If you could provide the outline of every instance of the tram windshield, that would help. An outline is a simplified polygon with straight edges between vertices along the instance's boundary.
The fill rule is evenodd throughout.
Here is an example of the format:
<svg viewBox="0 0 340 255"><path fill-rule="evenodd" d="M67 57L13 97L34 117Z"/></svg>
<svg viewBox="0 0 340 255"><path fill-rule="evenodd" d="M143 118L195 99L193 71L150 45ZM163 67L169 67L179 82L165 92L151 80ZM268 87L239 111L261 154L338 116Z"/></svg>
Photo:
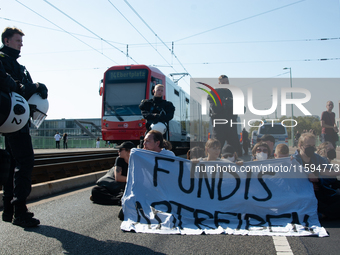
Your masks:
<svg viewBox="0 0 340 255"><path fill-rule="evenodd" d="M105 88L104 97L104 115L108 116L109 115L115 116L119 119L122 119L122 116L141 115L141 110L139 109L139 105L143 99L145 99L147 76L147 70L111 70L106 76Z"/></svg>

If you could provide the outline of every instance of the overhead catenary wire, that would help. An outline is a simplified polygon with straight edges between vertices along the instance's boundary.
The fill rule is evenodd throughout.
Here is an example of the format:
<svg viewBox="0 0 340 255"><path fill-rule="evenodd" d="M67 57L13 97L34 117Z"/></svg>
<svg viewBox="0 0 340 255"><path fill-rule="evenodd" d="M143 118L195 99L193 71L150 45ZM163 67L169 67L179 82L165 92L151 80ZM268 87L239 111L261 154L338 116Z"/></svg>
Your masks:
<svg viewBox="0 0 340 255"><path fill-rule="evenodd" d="M83 43L89 47L102 55L117 64L119 64L118 63L98 50L93 47L80 39L75 36L59 26L46 18L32 9L20 2L21 1L16 0L17 2L23 6L39 16L52 24L65 32L76 39Z"/></svg>
<svg viewBox="0 0 340 255"><path fill-rule="evenodd" d="M33 24L21 21L11 19L2 17L0 17L0 19L1 19L5 20L19 23L27 25L41 28L49 30L51 30L64 33L72 34L78 36L84 37L92 39L98 39L99 38L91 36L77 33L69 32L65 32L65 30L53 28L39 25L35 24ZM112 43L114 43L122 45L127 45L124 43L109 41Z"/></svg>
<svg viewBox="0 0 340 255"><path fill-rule="evenodd" d="M80 26L82 27L94 35L98 38L105 42L120 52L126 56L126 53L122 51L118 48L112 44L95 33L91 30L86 27L79 22L74 19L70 16L55 6L48 1L46 0L43 1L45 2L64 15L76 23ZM128 56L129 58L137 64L138 64L138 62L134 60L131 56Z"/></svg>
<svg viewBox="0 0 340 255"><path fill-rule="evenodd" d="M173 55L177 60L185 71L185 72L189 74L190 78L191 76L190 74L178 58L175 53L172 52L172 51L166 44L157 34L146 22L138 13L129 3L127 0L124 0L124 1L130 8L139 18L150 30L160 41ZM174 70L177 72L175 69Z"/></svg>
<svg viewBox="0 0 340 255"><path fill-rule="evenodd" d="M176 45L184 46L201 45L207 45L230 44L250 44L267 43L271 43L294 42L304 42L321 41L325 41L340 40L340 37L325 37L323 38L314 38L296 39L292 39L270 40L248 41L238 41L216 42L203 42L181 43L176 43ZM84 37L92 39L101 40L101 38L96 37L77 33L69 32L65 32L65 30L57 29L43 26L39 25L11 19L3 17L0 17L0 19L20 23L27 25L41 28L55 31L60 32L72 34L78 36ZM143 47L155 44L157 43L153 43L149 42L147 43L128 43L130 48L131 47ZM127 43L126 43L107 40L106 41L117 44L126 46ZM164 43L169 44L173 45L173 41Z"/></svg>
<svg viewBox="0 0 340 255"><path fill-rule="evenodd" d="M299 59L292 60L294 59L284 60L263 60L245 61L232 61L214 62L203 62L189 63L185 63L183 64L190 65L211 65L216 64L214 65L225 64L233 64L252 63L264 63L269 62L267 63L274 62L297 62L304 61L308 62L315 61L335 61L340 60L340 57L336 57L334 58L328 58L310 59L303 59L297 60Z"/></svg>
<svg viewBox="0 0 340 255"><path fill-rule="evenodd" d="M117 10L130 25L145 39L143 40L146 40L151 47L164 59L162 60L165 60L168 65L171 66L171 65L165 58L152 44L153 43L150 43L144 35L132 24L118 8L109 0L107 1ZM131 47L131 44L130 45Z"/></svg>
<svg viewBox="0 0 340 255"><path fill-rule="evenodd" d="M175 41L176 42L184 40L200 35L228 26L241 22L247 20L263 15L277 10L282 9L301 2L305 1L306 0L302 0L289 4L279 7L257 14L231 22L214 28L207 30L182 38ZM123 0L125 1L127 0Z"/></svg>

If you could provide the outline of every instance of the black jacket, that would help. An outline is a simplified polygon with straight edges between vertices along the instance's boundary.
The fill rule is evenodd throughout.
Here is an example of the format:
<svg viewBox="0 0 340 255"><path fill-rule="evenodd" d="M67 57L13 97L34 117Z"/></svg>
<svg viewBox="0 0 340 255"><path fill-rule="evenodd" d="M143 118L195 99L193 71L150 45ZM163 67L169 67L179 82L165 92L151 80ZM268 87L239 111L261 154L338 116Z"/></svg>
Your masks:
<svg viewBox="0 0 340 255"><path fill-rule="evenodd" d="M27 100L35 93L37 89L36 86L33 82L29 73L24 66L20 65L17 61L20 55L20 51L14 49L6 46L3 46L0 50L0 59L6 72L10 75L17 84L17 86L11 85L10 91L16 92L20 94ZM24 89L20 89L20 84L24 85Z"/></svg>
<svg viewBox="0 0 340 255"><path fill-rule="evenodd" d="M142 100L141 105L140 103L139 107L143 116L147 121L146 128L149 129L150 125L154 123L155 124L159 122L165 123L169 124L167 123L173 118L174 114L175 108L171 102L164 100L160 97L153 97L152 99L148 99Z"/></svg>
<svg viewBox="0 0 340 255"><path fill-rule="evenodd" d="M233 115L233 96L230 90L226 88L217 88L216 91L220 97L222 102L222 106L212 90L211 92L214 96L216 103L214 102L210 95L206 96L210 104L210 117L213 119L224 119L236 121L237 119L237 115Z"/></svg>

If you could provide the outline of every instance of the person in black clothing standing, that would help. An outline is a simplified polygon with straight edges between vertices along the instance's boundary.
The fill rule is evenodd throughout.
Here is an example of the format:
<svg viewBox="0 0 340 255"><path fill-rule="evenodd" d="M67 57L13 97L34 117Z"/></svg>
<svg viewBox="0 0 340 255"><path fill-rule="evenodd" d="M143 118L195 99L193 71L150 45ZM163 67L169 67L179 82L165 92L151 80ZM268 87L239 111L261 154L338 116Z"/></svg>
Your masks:
<svg viewBox="0 0 340 255"><path fill-rule="evenodd" d="M29 132L29 121L23 128L15 132L5 134L5 141L6 151L10 154L11 160L10 173L7 181L3 186L3 203L4 207L2 216L2 220L6 222L11 222L15 225L23 227L34 227L41 223L38 219L33 218L34 214L28 211L26 204L26 200L31 191L31 175L34 164L34 155L31 138ZM3 45L0 49L0 59L6 72L16 82L9 87L9 92L13 91L21 95L27 100L35 93L38 93L42 99L47 99L47 89L45 85L41 83L33 83L31 77L26 68L17 62L23 42L22 38L24 34L20 29L7 27L2 34L2 41Z"/></svg>
<svg viewBox="0 0 340 255"><path fill-rule="evenodd" d="M210 104L210 111L209 115L210 115L212 125L214 119L224 119L229 122L226 124L218 124L213 127L213 138L214 138L220 141L222 148L226 142L233 147L236 151L239 157L242 156L242 150L237 131L237 127L235 123L230 127L231 120L233 123L237 122L237 117L239 116L233 114L233 96L230 90L226 87L224 88L216 88L216 91L219 95L222 101L223 105L224 106L216 105L212 98L209 95L207 98ZM229 78L225 75L221 75L218 79L220 84L229 84Z"/></svg>
<svg viewBox="0 0 340 255"><path fill-rule="evenodd" d="M167 139L166 135L166 131L168 131L169 121L174 117L175 108L172 103L163 99L164 91L164 86L161 84L157 84L153 90L154 94L153 99L146 99L142 101L139 107L143 116L146 120L146 134L158 123L162 123L165 125L164 132L157 130L163 133L163 138ZM141 137L141 145L142 147L142 142L144 138Z"/></svg>
<svg viewBox="0 0 340 255"><path fill-rule="evenodd" d="M242 133L242 139L243 145L242 143L245 156L246 155L248 155L248 150L250 141L249 140L249 133L245 130L247 129L243 128Z"/></svg>
<svg viewBox="0 0 340 255"><path fill-rule="evenodd" d="M332 112L334 105L332 101L328 101L326 105L327 111L322 112L321 119L322 135L321 133L322 138L322 142L326 142L327 141L331 142L334 148L336 148L336 142L339 140L338 135L339 130L338 129L335 120L335 114L336 113Z"/></svg>

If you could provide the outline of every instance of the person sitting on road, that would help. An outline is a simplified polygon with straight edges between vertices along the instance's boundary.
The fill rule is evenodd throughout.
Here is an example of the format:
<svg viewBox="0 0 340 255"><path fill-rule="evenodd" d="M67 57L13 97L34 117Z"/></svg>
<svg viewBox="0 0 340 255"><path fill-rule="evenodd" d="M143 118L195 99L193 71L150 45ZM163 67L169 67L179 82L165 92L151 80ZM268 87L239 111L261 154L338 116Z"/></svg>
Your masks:
<svg viewBox="0 0 340 255"><path fill-rule="evenodd" d="M163 139L164 149L171 151L172 150L172 146L171 142L165 139Z"/></svg>
<svg viewBox="0 0 340 255"><path fill-rule="evenodd" d="M260 141L266 143L269 147L271 152L272 153L268 154L268 159L270 159L274 158L274 151L275 139L272 135L268 134L264 135L259 139Z"/></svg>
<svg viewBox="0 0 340 255"><path fill-rule="evenodd" d="M277 159L278 158L282 158L289 157L289 147L285 144L282 143L277 145L274 153L274 157Z"/></svg>
<svg viewBox="0 0 340 255"><path fill-rule="evenodd" d="M257 142L252 150L253 161L256 161L265 160L269 158L269 155L271 155L271 151L270 148L267 143L263 142Z"/></svg>
<svg viewBox="0 0 340 255"><path fill-rule="evenodd" d="M336 153L334 148L331 142L327 141L325 142L320 144L317 148L317 154L325 158L328 162L329 163L336 158ZM331 183L330 186L332 189L337 190L337 193L339 193L340 186L340 182L335 176L334 178L330 178Z"/></svg>
<svg viewBox="0 0 340 255"><path fill-rule="evenodd" d="M243 161L239 159L238 158L237 152L235 150L231 145L227 144L224 144L226 145L222 148L221 157L222 160L230 161L238 165L243 165Z"/></svg>
<svg viewBox="0 0 340 255"><path fill-rule="evenodd" d="M210 139L206 142L205 147L205 153L206 157L192 160L193 161L213 161L220 160L219 155L220 157L221 149L221 145L218 139Z"/></svg>
<svg viewBox="0 0 340 255"><path fill-rule="evenodd" d="M331 142L327 141L323 143L322 143L318 146L317 151L316 153L323 157L327 159L329 163L336 158L336 153L334 148Z"/></svg>
<svg viewBox="0 0 340 255"><path fill-rule="evenodd" d="M154 130L150 130L144 138L143 147L143 149L157 152L162 154L171 156L175 156L175 155L172 151L168 150L165 149L165 146L163 136L161 132Z"/></svg>
<svg viewBox="0 0 340 255"><path fill-rule="evenodd" d="M143 147L144 145L143 149L152 151L157 152L164 155L175 156L174 152L171 151L164 148L165 146L163 136L161 132L154 130L150 130L144 138ZM123 221L124 219L124 213L122 209L123 208L121 208L118 215L118 218Z"/></svg>
<svg viewBox="0 0 340 255"><path fill-rule="evenodd" d="M189 150L188 150L187 154L187 158L188 160L201 158L205 156L204 149L198 146L196 146L194 147Z"/></svg>
<svg viewBox="0 0 340 255"><path fill-rule="evenodd" d="M132 142L128 141L123 143L117 147L119 155L116 159L115 165L108 172L108 173L98 180L95 187L93 188L91 193L90 200L97 204L110 205L119 205L124 192L127 179L128 168L128 164L130 155L130 150L136 147Z"/></svg>
<svg viewBox="0 0 340 255"><path fill-rule="evenodd" d="M331 186L336 182L336 178L328 178L330 177L334 177L340 174L337 169L328 164L327 160L323 157L315 153L316 148L315 147L316 137L311 133L303 133L300 137L298 143L298 148L293 156L303 167L318 177L313 179L309 178L313 183L315 195L318 201L318 208L319 218L322 219L326 218L331 219L340 219L340 195L338 195L336 190ZM316 170L320 168L320 171Z"/></svg>

